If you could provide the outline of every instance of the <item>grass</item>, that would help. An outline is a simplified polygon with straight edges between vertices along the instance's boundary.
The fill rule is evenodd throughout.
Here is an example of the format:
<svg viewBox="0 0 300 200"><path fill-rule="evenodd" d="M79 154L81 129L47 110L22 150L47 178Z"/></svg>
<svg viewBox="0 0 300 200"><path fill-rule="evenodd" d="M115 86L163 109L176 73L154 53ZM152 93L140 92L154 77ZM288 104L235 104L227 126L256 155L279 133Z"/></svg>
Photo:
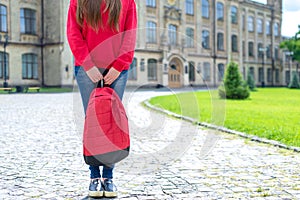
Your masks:
<svg viewBox="0 0 300 200"><path fill-rule="evenodd" d="M41 93L59 93L72 92L73 90L73 88L63 87L41 87L39 91ZM0 91L0 94L9 94L9 92L7 91ZM26 93L39 93L35 90L31 90ZM11 93L15 93L16 92L16 88L13 88Z"/></svg>
<svg viewBox="0 0 300 200"><path fill-rule="evenodd" d="M278 141L288 145L300 147L300 90L294 90L283 88L268 88L266 89L260 89L256 92L252 92L250 98L244 101L238 100L222 100L218 98L217 91L206 91L190 93L183 93L174 95L157 97L150 99L150 103L157 106L185 116L188 116L197 119L198 121L211 123L226 127L230 129L239 131L265 138Z"/></svg>

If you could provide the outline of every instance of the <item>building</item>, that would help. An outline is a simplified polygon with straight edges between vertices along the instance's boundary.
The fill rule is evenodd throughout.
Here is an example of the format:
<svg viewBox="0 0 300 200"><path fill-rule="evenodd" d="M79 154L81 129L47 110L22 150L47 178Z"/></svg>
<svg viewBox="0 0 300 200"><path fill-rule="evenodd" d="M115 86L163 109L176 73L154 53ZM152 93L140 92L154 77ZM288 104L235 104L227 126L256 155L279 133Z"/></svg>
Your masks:
<svg viewBox="0 0 300 200"><path fill-rule="evenodd" d="M268 0L266 5L248 0L136 0L138 11L139 25L135 55L129 74L128 85L136 86L147 85L161 85L173 87L182 87L190 85L205 86L216 86L221 83L227 63L231 60L239 63L240 69L245 78L249 72L255 77L257 85L281 86L290 81L286 78L295 67L286 67L285 58L279 48L281 40L282 0ZM21 85L38 85L55 86L70 85L74 84L73 67L73 58L68 45L65 32L66 28L66 18L69 1L53 0L0 0L0 33L1 37L0 50L0 84L5 81L4 76L5 70L7 75L7 83L12 86ZM9 37L5 46L5 35Z"/></svg>
<svg viewBox="0 0 300 200"><path fill-rule="evenodd" d="M41 85L58 86L72 83L73 77L69 66L72 60L68 47L65 46L65 12L68 2L57 0L0 0L0 50L0 81L4 83L4 73L6 73L6 81L10 86L23 85ZM7 47L4 39L7 38Z"/></svg>
<svg viewBox="0 0 300 200"><path fill-rule="evenodd" d="M130 75L130 84L141 84L146 83L167 85L171 87L180 87L190 85L204 85L215 86L219 85L222 80L226 66L231 59L239 64L242 74L246 77L247 73L251 73L254 77L258 85L283 85L283 75L284 75L279 47L281 40L282 0L268 0L266 5L247 0L147 0L138 2L139 18L139 32L137 41L136 58L133 64L133 69Z"/></svg>

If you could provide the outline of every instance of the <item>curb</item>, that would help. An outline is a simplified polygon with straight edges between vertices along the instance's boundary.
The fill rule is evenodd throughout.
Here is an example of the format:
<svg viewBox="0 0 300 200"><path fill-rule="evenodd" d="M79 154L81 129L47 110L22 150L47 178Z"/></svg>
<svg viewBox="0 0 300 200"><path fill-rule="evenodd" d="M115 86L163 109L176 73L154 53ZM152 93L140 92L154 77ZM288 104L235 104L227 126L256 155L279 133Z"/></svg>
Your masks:
<svg viewBox="0 0 300 200"><path fill-rule="evenodd" d="M277 141L258 137L258 136L251 135L241 132L233 130L223 127L203 122L200 122L192 118L185 116L180 115L167 110L162 109L154 106L150 104L149 100L146 100L143 102L145 106L151 109L162 113L173 117L179 119L189 122L193 124L222 132L231 134L239 136L250 140L253 141L266 144L273 145L273 146L289 150L300 153L300 147L288 146Z"/></svg>

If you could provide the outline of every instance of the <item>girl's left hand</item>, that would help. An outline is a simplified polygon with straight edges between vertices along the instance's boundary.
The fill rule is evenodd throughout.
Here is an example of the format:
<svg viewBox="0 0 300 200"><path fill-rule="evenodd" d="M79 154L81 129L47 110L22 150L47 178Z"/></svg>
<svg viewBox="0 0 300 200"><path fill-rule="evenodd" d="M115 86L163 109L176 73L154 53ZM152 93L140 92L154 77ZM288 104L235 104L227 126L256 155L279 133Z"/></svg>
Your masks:
<svg viewBox="0 0 300 200"><path fill-rule="evenodd" d="M104 77L105 84L111 85L119 76L121 72L117 71L114 67L111 67L108 72Z"/></svg>

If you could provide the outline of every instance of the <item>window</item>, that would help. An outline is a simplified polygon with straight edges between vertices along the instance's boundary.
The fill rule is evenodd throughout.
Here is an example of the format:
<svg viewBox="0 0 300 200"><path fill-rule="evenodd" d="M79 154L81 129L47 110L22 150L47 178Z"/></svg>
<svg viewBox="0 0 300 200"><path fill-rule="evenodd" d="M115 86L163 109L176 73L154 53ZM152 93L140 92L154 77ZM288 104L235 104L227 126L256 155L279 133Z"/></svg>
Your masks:
<svg viewBox="0 0 300 200"><path fill-rule="evenodd" d="M218 64L218 81L223 81L225 70L224 68L224 64Z"/></svg>
<svg viewBox="0 0 300 200"><path fill-rule="evenodd" d="M210 63L205 62L204 65L203 76L203 80L206 81L210 81L210 75L211 77L210 72Z"/></svg>
<svg viewBox="0 0 300 200"><path fill-rule="evenodd" d="M275 60L279 60L279 48L277 47L275 47Z"/></svg>
<svg viewBox="0 0 300 200"><path fill-rule="evenodd" d="M245 15L243 15L242 18L242 29L245 30Z"/></svg>
<svg viewBox="0 0 300 200"><path fill-rule="evenodd" d="M263 82L264 80L264 71L262 67L260 67L258 71L259 71L259 82Z"/></svg>
<svg viewBox="0 0 300 200"><path fill-rule="evenodd" d="M210 47L210 42L209 31L205 30L203 30L202 33L202 47L206 49L209 49Z"/></svg>
<svg viewBox="0 0 300 200"><path fill-rule="evenodd" d="M263 32L263 20L261 19L257 19L257 32L260 34L264 33Z"/></svg>
<svg viewBox="0 0 300 200"><path fill-rule="evenodd" d="M21 26L21 33L30 34L36 34L36 11L31 9L23 8L22 8L20 12L20 14L21 22L20 20Z"/></svg>
<svg viewBox="0 0 300 200"><path fill-rule="evenodd" d="M255 72L254 67L250 67L249 69L249 73L253 78L255 81Z"/></svg>
<svg viewBox="0 0 300 200"><path fill-rule="evenodd" d="M195 81L195 63L193 62L189 62L189 81L191 82Z"/></svg>
<svg viewBox="0 0 300 200"><path fill-rule="evenodd" d="M218 50L222 50L220 51L224 50L224 34L222 33L218 33L217 36L217 46Z"/></svg>
<svg viewBox="0 0 300 200"><path fill-rule="evenodd" d="M268 83L272 82L273 77L272 70L273 69L269 68L267 70L267 82L270 82Z"/></svg>
<svg viewBox="0 0 300 200"><path fill-rule="evenodd" d="M134 58L132 64L131 62L130 68L128 72L128 80L137 80L137 58Z"/></svg>
<svg viewBox="0 0 300 200"><path fill-rule="evenodd" d="M242 51L244 58L246 56L245 43L245 41L242 41Z"/></svg>
<svg viewBox="0 0 300 200"><path fill-rule="evenodd" d="M280 24L276 23L274 25L274 36L277 36L275 37L279 36L279 25Z"/></svg>
<svg viewBox="0 0 300 200"><path fill-rule="evenodd" d="M267 58L271 58L271 46L270 44L267 48L266 53Z"/></svg>
<svg viewBox="0 0 300 200"><path fill-rule="evenodd" d="M231 23L233 24L237 24L238 22L238 11L236 6L231 6Z"/></svg>
<svg viewBox="0 0 300 200"><path fill-rule="evenodd" d="M147 43L157 43L157 38L156 23L151 21L148 21L147 24L146 33Z"/></svg>
<svg viewBox="0 0 300 200"><path fill-rule="evenodd" d="M4 52L0 52L0 78L4 78L4 72L6 75L7 80L9 77L9 54L7 53L4 54Z"/></svg>
<svg viewBox="0 0 300 200"><path fill-rule="evenodd" d="M262 43L258 43L257 49L257 53L258 57L262 58L263 56L263 44Z"/></svg>
<svg viewBox="0 0 300 200"><path fill-rule="evenodd" d="M219 2L217 4L217 20L219 21L223 21L224 19L224 7L223 3Z"/></svg>
<svg viewBox="0 0 300 200"><path fill-rule="evenodd" d="M186 14L190 15L194 15L194 0L186 0Z"/></svg>
<svg viewBox="0 0 300 200"><path fill-rule="evenodd" d="M3 32L7 32L7 7L3 5L0 4L0 31Z"/></svg>
<svg viewBox="0 0 300 200"><path fill-rule="evenodd" d="M153 59L149 59L148 62L148 80L151 81L156 81L157 79L157 60Z"/></svg>
<svg viewBox="0 0 300 200"><path fill-rule="evenodd" d="M269 35L271 34L270 22L268 20L266 23L266 34Z"/></svg>
<svg viewBox="0 0 300 200"><path fill-rule="evenodd" d="M28 54L23 54L22 57L22 78L25 79L38 79L38 70L37 55L35 54L30 53Z"/></svg>
<svg viewBox="0 0 300 200"><path fill-rule="evenodd" d="M232 42L231 40L232 44L232 52L238 52L238 45L237 36L236 35L232 35Z"/></svg>
<svg viewBox="0 0 300 200"><path fill-rule="evenodd" d="M255 56L254 55L254 47L253 42L249 42L248 45L248 55L251 57Z"/></svg>
<svg viewBox="0 0 300 200"><path fill-rule="evenodd" d="M290 82L290 71L286 71L285 75L286 77L286 84L288 85Z"/></svg>
<svg viewBox="0 0 300 200"><path fill-rule="evenodd" d="M151 7L156 7L156 0L146 0L146 6Z"/></svg>
<svg viewBox="0 0 300 200"><path fill-rule="evenodd" d="M191 28L187 28L186 30L186 34L187 36L186 41L187 47L194 47L194 30Z"/></svg>
<svg viewBox="0 0 300 200"><path fill-rule="evenodd" d="M177 43L177 27L174 25L170 24L169 27L168 34L169 32L169 44L174 45L178 44Z"/></svg>
<svg viewBox="0 0 300 200"><path fill-rule="evenodd" d="M279 77L279 69L275 69L275 79L276 83L279 83L280 82Z"/></svg>
<svg viewBox="0 0 300 200"><path fill-rule="evenodd" d="M202 0L202 17L205 18L209 18L209 8L210 10L209 0Z"/></svg>
<svg viewBox="0 0 300 200"><path fill-rule="evenodd" d="M248 19L248 30L249 32L253 32L254 30L254 18L251 16L249 16Z"/></svg>

